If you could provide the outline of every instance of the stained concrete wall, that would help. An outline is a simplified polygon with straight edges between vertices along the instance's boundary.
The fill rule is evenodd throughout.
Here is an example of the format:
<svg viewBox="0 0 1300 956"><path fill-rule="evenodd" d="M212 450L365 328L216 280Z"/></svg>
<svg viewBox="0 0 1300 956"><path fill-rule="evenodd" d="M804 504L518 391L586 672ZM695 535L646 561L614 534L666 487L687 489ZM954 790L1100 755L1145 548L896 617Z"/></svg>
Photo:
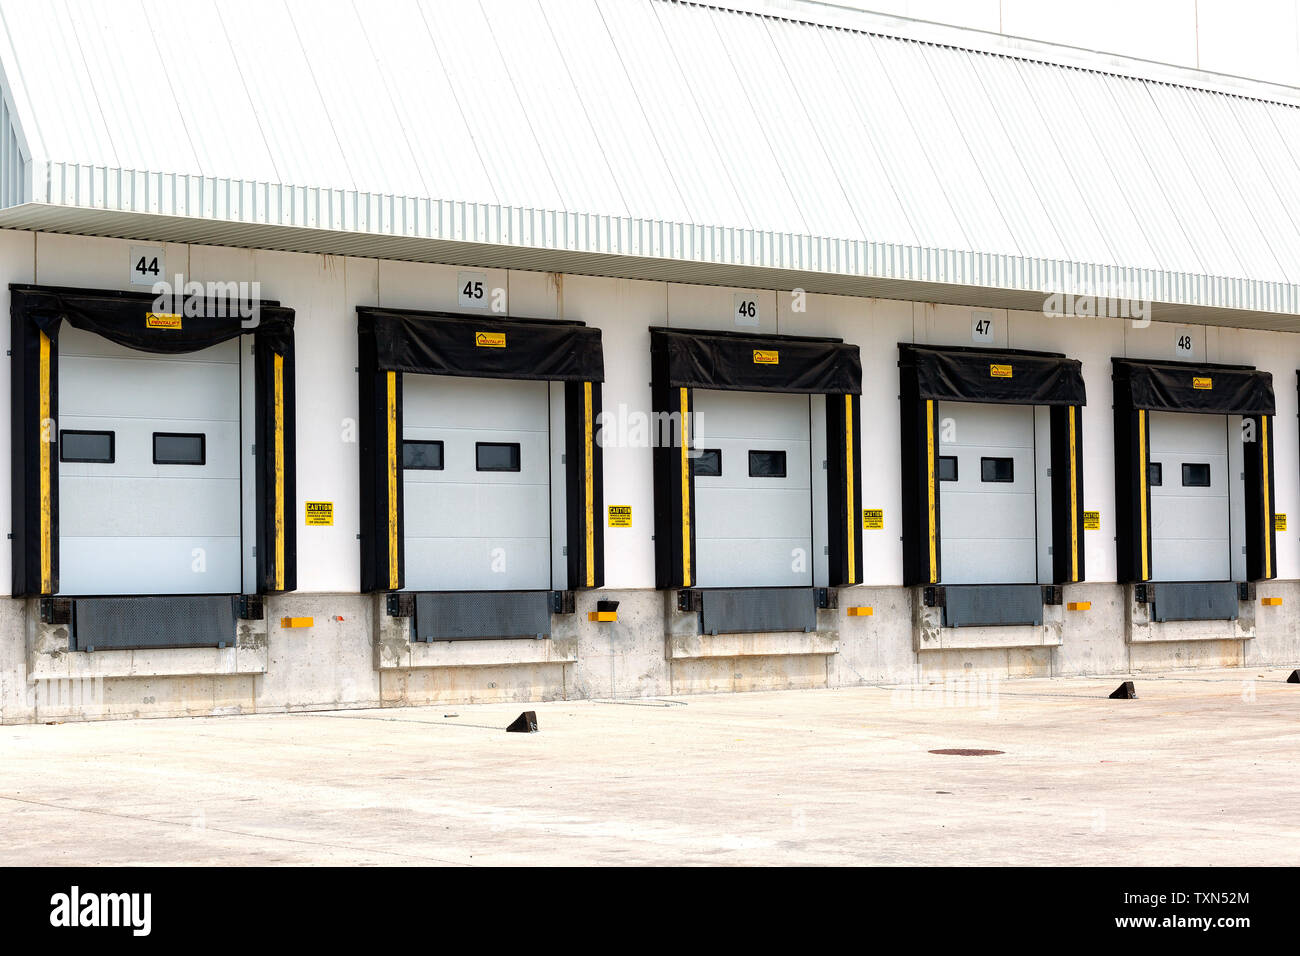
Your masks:
<svg viewBox="0 0 1300 956"><path fill-rule="evenodd" d="M1066 601L1090 603L1088 611L1053 610L1055 624L1034 634L955 632L922 637L920 593L902 587L897 343L971 344L972 310L948 305L759 291L760 328L777 333L838 336L861 347L863 363L864 506L885 511L885 528L863 532L865 585L840 592L840 611L823 613L814 635L758 635L741 639L702 637L653 584L651 449L634 440L631 418L650 409L649 326L733 328L736 290L619 279L171 244L165 247L167 273L203 281L257 281L262 297L279 299L297 311L299 593L268 599L265 623L230 653L164 650L73 655L39 621L34 602L0 599L0 721L375 707L447 702L667 696L710 691L829 687L983 677L1113 674L1187 667L1300 664L1300 532L1278 534L1279 581L1259 585L1260 596L1282 597L1282 606L1243 605L1243 624L1161 629L1135 627L1131 590L1115 584L1110 358L1115 355L1174 358L1174 338L1188 331L1198 360L1251 363L1274 373L1278 397L1276 511L1300 514L1300 459L1295 370L1300 364L1300 335L1158 324L1143 328L1113 319L1048 319L1036 313L990 310L995 345L1062 351L1081 360L1090 399L1085 411L1085 507L1102 513L1102 529L1085 533L1088 583L1068 587ZM458 311L457 287L464 271L483 272L511 316L580 319L602 330L607 374L603 401L623 439L605 443L605 503L632 506L632 528L605 528L606 590L579 594L576 615L555 618L552 642L482 642L401 649L400 623L386 617L380 599L357 594L359 530L355 307L363 304ZM0 230L0 306L7 317L8 282L32 282L128 290L129 241ZM307 527L300 502L309 499L335 502L334 526ZM621 601L617 623L589 622L597 596ZM9 469L0 467L0 513L9 508ZM311 628L281 628L280 617L312 617ZM0 585L9 586L10 553L0 548ZM849 606L871 606L872 616L848 617Z"/></svg>

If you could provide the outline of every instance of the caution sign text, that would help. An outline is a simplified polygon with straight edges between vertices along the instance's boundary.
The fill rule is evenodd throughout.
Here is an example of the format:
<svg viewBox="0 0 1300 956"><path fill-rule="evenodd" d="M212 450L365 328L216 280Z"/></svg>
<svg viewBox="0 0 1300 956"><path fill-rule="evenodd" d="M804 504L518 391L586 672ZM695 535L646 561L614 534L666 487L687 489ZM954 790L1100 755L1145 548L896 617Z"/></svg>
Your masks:
<svg viewBox="0 0 1300 956"><path fill-rule="evenodd" d="M475 343L478 347L501 348L506 348L506 335L502 332L486 332L480 331L475 333Z"/></svg>
<svg viewBox="0 0 1300 956"><path fill-rule="evenodd" d="M884 522L883 509L863 509L862 515L863 527L864 530L884 530Z"/></svg>
<svg viewBox="0 0 1300 956"><path fill-rule="evenodd" d="M1085 530L1093 531L1100 530L1101 525L1100 520L1100 511L1084 511L1083 516L1083 525Z"/></svg>
<svg viewBox="0 0 1300 956"><path fill-rule="evenodd" d="M182 316L178 314L159 313L150 312L146 314L146 327L152 329L178 330L182 329Z"/></svg>
<svg viewBox="0 0 1300 956"><path fill-rule="evenodd" d="M608 508L608 526L612 528L628 528L632 527L632 510L631 506L622 506L610 505Z"/></svg>
<svg viewBox="0 0 1300 956"><path fill-rule="evenodd" d="M992 364L990 367L990 376L997 378L1013 378L1012 365Z"/></svg>
<svg viewBox="0 0 1300 956"><path fill-rule="evenodd" d="M334 503L326 501L306 501L305 506L305 523L309 526L334 526Z"/></svg>
<svg viewBox="0 0 1300 956"><path fill-rule="evenodd" d="M1195 390L1208 390L1212 389L1212 379L1209 377L1193 377L1192 383Z"/></svg>
<svg viewBox="0 0 1300 956"><path fill-rule="evenodd" d="M753 350L753 360L754 364L770 364L774 365L779 364L779 352L774 350Z"/></svg>
<svg viewBox="0 0 1300 956"><path fill-rule="evenodd" d="M1285 532L1287 529L1287 515L1284 513L1274 513L1274 529L1278 532Z"/></svg>

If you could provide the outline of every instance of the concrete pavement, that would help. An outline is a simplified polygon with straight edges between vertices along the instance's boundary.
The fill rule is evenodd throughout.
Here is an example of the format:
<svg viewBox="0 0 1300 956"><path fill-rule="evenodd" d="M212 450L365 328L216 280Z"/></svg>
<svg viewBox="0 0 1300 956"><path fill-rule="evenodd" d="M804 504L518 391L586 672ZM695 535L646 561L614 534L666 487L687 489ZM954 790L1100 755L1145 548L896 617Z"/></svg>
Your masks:
<svg viewBox="0 0 1300 956"><path fill-rule="evenodd" d="M676 699L536 703L540 734L505 734L521 705L490 705L0 727L0 864L892 864L1037 864L1236 865L1300 863L1299 685L1284 684L1286 670L1239 669L1138 677L1135 702L1105 699L1122 677L690 696ZM978 748L1004 751L990 756L936 755L931 749Z"/></svg>

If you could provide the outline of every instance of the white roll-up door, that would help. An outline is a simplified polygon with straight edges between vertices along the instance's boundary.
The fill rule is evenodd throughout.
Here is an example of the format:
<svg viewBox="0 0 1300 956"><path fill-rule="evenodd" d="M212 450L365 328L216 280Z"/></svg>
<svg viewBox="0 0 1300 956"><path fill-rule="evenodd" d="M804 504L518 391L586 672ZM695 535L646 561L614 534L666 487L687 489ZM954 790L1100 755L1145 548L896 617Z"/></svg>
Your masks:
<svg viewBox="0 0 1300 956"><path fill-rule="evenodd" d="M946 584L988 584L1035 583L1037 576L1036 547L1037 534L1035 498L1034 411L1033 406L944 402L939 405L939 462L941 561L942 581Z"/></svg>
<svg viewBox="0 0 1300 956"><path fill-rule="evenodd" d="M698 586L706 587L810 586L813 580L810 407L809 396L730 391L695 390L695 501Z"/></svg>
<svg viewBox="0 0 1300 956"><path fill-rule="evenodd" d="M65 325L59 336L59 503L60 593L68 595L237 593L241 583L240 376L238 340L184 355L158 355L125 348L103 338Z"/></svg>
<svg viewBox="0 0 1300 956"><path fill-rule="evenodd" d="M550 588L550 474L549 395L547 382L504 380L409 374L403 377L403 473L404 477L405 583L408 590L529 590Z"/></svg>
<svg viewBox="0 0 1300 956"><path fill-rule="evenodd" d="M1152 545L1152 579L1159 581L1202 581L1230 579L1230 506L1228 462L1228 416L1190 413L1149 412L1149 444Z"/></svg>

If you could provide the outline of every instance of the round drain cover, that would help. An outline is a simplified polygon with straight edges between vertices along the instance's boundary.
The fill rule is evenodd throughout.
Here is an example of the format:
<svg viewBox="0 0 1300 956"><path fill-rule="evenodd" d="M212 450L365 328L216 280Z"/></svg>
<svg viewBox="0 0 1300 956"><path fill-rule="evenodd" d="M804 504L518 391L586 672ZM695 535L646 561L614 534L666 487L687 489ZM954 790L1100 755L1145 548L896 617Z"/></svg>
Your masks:
<svg viewBox="0 0 1300 956"><path fill-rule="evenodd" d="M933 754L963 756L983 756L1004 754L1004 752L999 750L964 748L952 748L948 749L938 749L928 751Z"/></svg>

